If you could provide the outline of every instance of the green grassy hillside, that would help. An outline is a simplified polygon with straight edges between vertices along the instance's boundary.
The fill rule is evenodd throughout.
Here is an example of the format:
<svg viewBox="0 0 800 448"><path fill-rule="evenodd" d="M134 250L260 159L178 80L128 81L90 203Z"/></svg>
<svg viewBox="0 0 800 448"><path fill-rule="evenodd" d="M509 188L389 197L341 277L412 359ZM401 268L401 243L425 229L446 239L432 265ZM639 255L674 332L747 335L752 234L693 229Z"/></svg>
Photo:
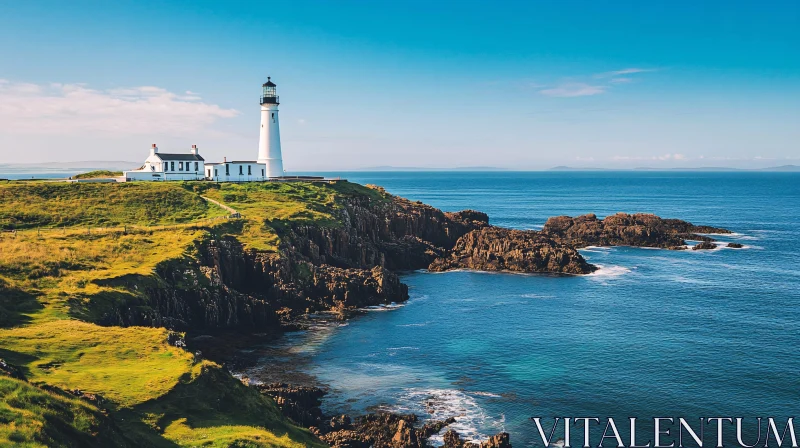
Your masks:
<svg viewBox="0 0 800 448"><path fill-rule="evenodd" d="M193 256L195 244L203 238L224 234L240 239L247 249L276 251L280 240L275 229L289 222L312 222L326 226L338 226L335 212L345 198L358 195L383 200L382 193L346 182L333 185L302 183L217 184L201 182L76 184L47 182L7 182L0 189L0 245L0 357L22 370L28 382L0 376L0 422L0 446L92 446L83 443L85 436L94 434L103 446L217 446L314 446L316 438L282 418L271 400L246 387L210 361L194 362L190 354L169 344L166 329L137 327L107 327L93 324L95 310L134 300L147 301L142 291L121 280L135 276L145 282L161 282L155 267ZM41 390L41 384L102 396L102 406ZM229 213L204 197L238 210L244 218L233 221L219 218Z"/></svg>

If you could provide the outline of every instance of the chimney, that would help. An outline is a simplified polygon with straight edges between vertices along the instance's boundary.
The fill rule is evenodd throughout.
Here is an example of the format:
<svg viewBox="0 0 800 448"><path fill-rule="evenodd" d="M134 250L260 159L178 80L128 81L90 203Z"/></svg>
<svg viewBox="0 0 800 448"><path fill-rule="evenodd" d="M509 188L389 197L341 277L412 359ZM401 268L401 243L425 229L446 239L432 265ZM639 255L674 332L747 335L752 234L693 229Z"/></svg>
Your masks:
<svg viewBox="0 0 800 448"><path fill-rule="evenodd" d="M152 156L158 153L158 149L156 144L154 142L151 146L150 155Z"/></svg>
<svg viewBox="0 0 800 448"><path fill-rule="evenodd" d="M195 155L199 154L198 153L197 145L192 145L191 152L191 154Z"/></svg>

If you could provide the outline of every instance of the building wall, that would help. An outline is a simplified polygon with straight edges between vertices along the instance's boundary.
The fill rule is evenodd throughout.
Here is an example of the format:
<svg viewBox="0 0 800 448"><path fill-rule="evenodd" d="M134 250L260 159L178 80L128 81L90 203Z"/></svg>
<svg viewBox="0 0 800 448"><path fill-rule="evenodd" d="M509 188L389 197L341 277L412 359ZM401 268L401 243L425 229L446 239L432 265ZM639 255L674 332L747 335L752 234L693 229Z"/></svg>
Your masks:
<svg viewBox="0 0 800 448"><path fill-rule="evenodd" d="M258 162L266 164L267 169L266 173L267 177L279 177L284 175L283 170L280 137L279 129L278 104L265 104L261 106L261 124L259 145Z"/></svg>
<svg viewBox="0 0 800 448"><path fill-rule="evenodd" d="M167 181L190 180L204 180L204 176L202 173L190 172L189 173L171 172L166 173L155 171L134 170L136 171L128 171L124 172L125 181Z"/></svg>
<svg viewBox="0 0 800 448"><path fill-rule="evenodd" d="M226 162L220 164L210 165L206 166L205 177L210 180L221 182L240 182L263 181L267 179L266 165L262 163L250 162L244 162L240 163L232 162Z"/></svg>
<svg viewBox="0 0 800 448"><path fill-rule="evenodd" d="M127 181L154 181L177 180L203 180L205 176L204 172L205 166L204 161L184 161L162 160L156 155L151 155L146 159L142 168L137 170L127 171L123 174Z"/></svg>

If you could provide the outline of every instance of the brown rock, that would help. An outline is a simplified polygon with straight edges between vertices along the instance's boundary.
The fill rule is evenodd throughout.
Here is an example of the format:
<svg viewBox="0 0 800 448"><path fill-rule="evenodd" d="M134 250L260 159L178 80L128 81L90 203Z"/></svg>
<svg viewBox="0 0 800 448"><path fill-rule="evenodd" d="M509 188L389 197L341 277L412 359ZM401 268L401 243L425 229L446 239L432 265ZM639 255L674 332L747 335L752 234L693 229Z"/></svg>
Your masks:
<svg viewBox="0 0 800 448"><path fill-rule="evenodd" d="M507 271L531 273L542 272L577 274L591 273L598 268L591 265L573 248L558 242L538 232L506 229L494 227L486 227L471 232L459 238L449 255L435 260L427 269L435 272L456 269L471 269L483 271Z"/></svg>
<svg viewBox="0 0 800 448"><path fill-rule="evenodd" d="M727 247L732 248L737 248L735 249L742 248L743 248L743 245L739 243L730 242L732 243L727 243Z"/></svg>
<svg viewBox="0 0 800 448"><path fill-rule="evenodd" d="M692 250L709 250L717 248L716 244L710 243L712 242L703 241L692 247Z"/></svg>
<svg viewBox="0 0 800 448"><path fill-rule="evenodd" d="M639 213L635 214L618 213L599 220L593 213L576 217L562 216L549 218L541 231L556 240L576 247L597 246L621 246L654 247L674 249L681 248L686 244L685 239L692 239L704 241L713 241L702 233L730 233L730 230L705 226L698 226L685 221L674 219L664 219L652 214Z"/></svg>

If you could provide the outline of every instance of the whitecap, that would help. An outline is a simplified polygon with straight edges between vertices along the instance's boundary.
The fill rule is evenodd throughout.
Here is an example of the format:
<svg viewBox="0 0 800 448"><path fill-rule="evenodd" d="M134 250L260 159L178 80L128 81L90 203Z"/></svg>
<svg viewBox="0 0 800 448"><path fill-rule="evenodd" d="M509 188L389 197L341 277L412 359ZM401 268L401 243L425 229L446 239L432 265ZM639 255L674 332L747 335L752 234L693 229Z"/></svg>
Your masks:
<svg viewBox="0 0 800 448"><path fill-rule="evenodd" d="M589 277L599 278L610 277L618 277L631 272L631 269L623 266L619 266L613 265L610 266L597 264L599 269L587 275Z"/></svg>
<svg viewBox="0 0 800 448"><path fill-rule="evenodd" d="M500 426L502 431L504 418L495 418L488 416L484 410L480 407L475 397L462 391L454 389L421 389L411 388L406 390L399 396L396 404L384 407L386 411L401 413L415 413L419 415L427 415L428 420L437 420L455 416L456 422L446 427L439 434L432 436L429 440L435 446L443 445L442 434L449 429L455 430L464 440L478 443L487 439L488 435L482 433L481 428ZM473 395L480 395L478 392Z"/></svg>
<svg viewBox="0 0 800 448"><path fill-rule="evenodd" d="M398 304L393 302L390 304L386 304L376 305L359 308L359 310L364 311L380 311L378 312L395 310L403 307L406 304Z"/></svg>
<svg viewBox="0 0 800 448"><path fill-rule="evenodd" d="M552 295L545 295L533 293L527 293L525 294L521 294L520 297L525 298L532 298L545 299L554 298L554 296Z"/></svg>
<svg viewBox="0 0 800 448"><path fill-rule="evenodd" d="M495 398L502 398L502 396L500 395L488 392L478 391L472 391L474 392L469 392L470 394L475 395L486 397Z"/></svg>

